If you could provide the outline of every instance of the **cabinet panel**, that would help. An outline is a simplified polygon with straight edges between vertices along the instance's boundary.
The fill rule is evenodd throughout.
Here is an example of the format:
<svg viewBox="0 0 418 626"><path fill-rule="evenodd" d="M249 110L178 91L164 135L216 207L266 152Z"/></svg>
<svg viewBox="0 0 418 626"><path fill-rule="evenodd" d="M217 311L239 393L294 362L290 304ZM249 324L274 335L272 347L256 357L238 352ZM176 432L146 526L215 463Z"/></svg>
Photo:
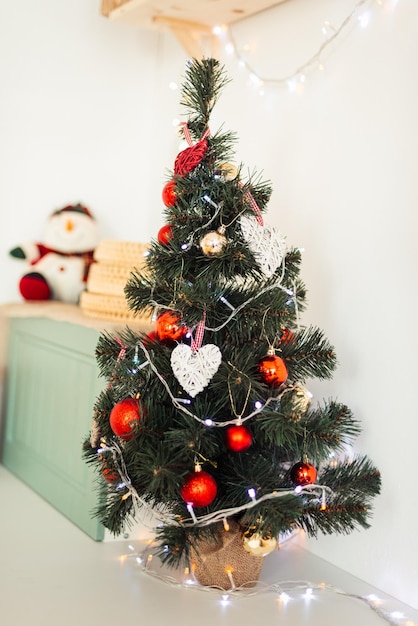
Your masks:
<svg viewBox="0 0 418 626"><path fill-rule="evenodd" d="M82 459L82 441L88 432L94 403L104 384L99 378L94 354L99 334L97 330L55 320L29 318L11 320L10 326L7 374L7 401L3 459L4 465L95 540L102 540L104 535L103 528L91 514L96 505L95 475Z"/></svg>

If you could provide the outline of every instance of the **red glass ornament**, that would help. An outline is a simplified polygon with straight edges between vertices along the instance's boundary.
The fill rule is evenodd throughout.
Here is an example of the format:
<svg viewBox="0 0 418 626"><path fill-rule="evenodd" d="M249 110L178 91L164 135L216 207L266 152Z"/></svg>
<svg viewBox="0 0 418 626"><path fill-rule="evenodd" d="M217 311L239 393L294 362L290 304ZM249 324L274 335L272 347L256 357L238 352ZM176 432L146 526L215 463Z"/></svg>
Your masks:
<svg viewBox="0 0 418 626"><path fill-rule="evenodd" d="M172 229L171 225L167 224L167 225L162 226L158 232L157 238L158 242L162 245L166 245L171 241L172 237Z"/></svg>
<svg viewBox="0 0 418 626"><path fill-rule="evenodd" d="M291 479L296 485L303 486L314 483L316 480L317 475L317 471L315 467L311 464L307 462L299 462L294 465L291 469L290 474Z"/></svg>
<svg viewBox="0 0 418 626"><path fill-rule="evenodd" d="M174 172L176 175L183 176L192 171L200 164L206 153L208 147L208 143L206 139L203 139L192 146L187 148L179 153L176 158L174 166Z"/></svg>
<svg viewBox="0 0 418 626"><path fill-rule="evenodd" d="M144 408L136 399L130 397L118 402L112 409L110 415L110 426L113 432L122 439L127 440L131 439L134 433L134 428L144 414L145 413Z"/></svg>
<svg viewBox="0 0 418 626"><path fill-rule="evenodd" d="M261 380L272 387L278 387L287 380L288 374L287 367L283 359L274 354L268 354L259 361L258 368Z"/></svg>
<svg viewBox="0 0 418 626"><path fill-rule="evenodd" d="M156 327L155 331L159 340L162 341L178 341L186 334L187 330L185 326L181 322L177 314L170 310L168 310L159 315L156 321Z"/></svg>
<svg viewBox="0 0 418 626"><path fill-rule="evenodd" d="M117 472L109 468L105 468L102 470L102 474L104 478L108 483L113 484L120 481L120 478Z"/></svg>
<svg viewBox="0 0 418 626"><path fill-rule="evenodd" d="M291 344L295 342L295 337L294 332L287 328L283 328L281 332L280 338L280 342L283 344Z"/></svg>
<svg viewBox="0 0 418 626"><path fill-rule="evenodd" d="M163 188L162 193L162 199L165 206L169 207L174 206L177 198L175 191L175 180L170 180L172 181L167 182Z"/></svg>
<svg viewBox="0 0 418 626"><path fill-rule="evenodd" d="M226 445L228 449L234 452L240 452L244 451L250 447L252 443L252 437L250 432L245 426L241 425L235 425L227 428L225 434L225 439Z"/></svg>
<svg viewBox="0 0 418 626"><path fill-rule="evenodd" d="M207 506L213 502L217 494L217 484L214 478L207 472L201 470L199 471L195 471L187 476L181 490L181 496L186 503L191 505L195 508Z"/></svg>

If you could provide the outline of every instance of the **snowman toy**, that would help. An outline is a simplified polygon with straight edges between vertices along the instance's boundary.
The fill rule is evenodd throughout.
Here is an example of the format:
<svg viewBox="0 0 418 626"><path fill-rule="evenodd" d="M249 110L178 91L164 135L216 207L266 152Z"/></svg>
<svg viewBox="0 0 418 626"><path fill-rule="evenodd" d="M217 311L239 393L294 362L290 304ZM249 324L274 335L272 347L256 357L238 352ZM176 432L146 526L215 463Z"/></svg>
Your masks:
<svg viewBox="0 0 418 626"><path fill-rule="evenodd" d="M90 210L80 204L66 206L53 212L48 219L45 229L43 243L29 242L20 245L9 252L11 256L18 259L23 259L30 265L19 281L19 290L24 300L31 301L56 300L74 304L78 303L80 294L85 288L89 269L93 261L93 254L98 241L98 230L96 222Z"/></svg>

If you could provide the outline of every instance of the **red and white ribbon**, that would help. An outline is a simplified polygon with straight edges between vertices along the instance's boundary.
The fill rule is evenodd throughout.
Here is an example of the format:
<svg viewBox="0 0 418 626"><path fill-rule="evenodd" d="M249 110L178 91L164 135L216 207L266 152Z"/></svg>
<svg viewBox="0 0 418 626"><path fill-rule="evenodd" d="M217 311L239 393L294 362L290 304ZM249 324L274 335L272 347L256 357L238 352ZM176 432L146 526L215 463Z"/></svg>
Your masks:
<svg viewBox="0 0 418 626"><path fill-rule="evenodd" d="M259 207L257 203L249 190L248 190L245 195L245 196L251 205L257 220L260 226L263 226L264 224L263 218ZM241 188L245 185L241 182L238 182L239 185Z"/></svg>
<svg viewBox="0 0 418 626"><path fill-rule="evenodd" d="M120 348L121 348L117 358L117 363L119 363L119 361L125 358L127 348L126 347L118 337L115 337L117 343L119 344Z"/></svg>
<svg viewBox="0 0 418 626"><path fill-rule="evenodd" d="M191 348L193 352L197 352L200 348L202 344L203 340L204 333L205 327L206 314L204 311L203 318L198 324L196 328L194 339L192 335L191 346Z"/></svg>
<svg viewBox="0 0 418 626"><path fill-rule="evenodd" d="M186 141L190 147L194 146L188 126L187 122L180 122L180 126L182 127L182 131ZM210 135L210 131L209 127L207 127L199 141L201 141L205 139Z"/></svg>

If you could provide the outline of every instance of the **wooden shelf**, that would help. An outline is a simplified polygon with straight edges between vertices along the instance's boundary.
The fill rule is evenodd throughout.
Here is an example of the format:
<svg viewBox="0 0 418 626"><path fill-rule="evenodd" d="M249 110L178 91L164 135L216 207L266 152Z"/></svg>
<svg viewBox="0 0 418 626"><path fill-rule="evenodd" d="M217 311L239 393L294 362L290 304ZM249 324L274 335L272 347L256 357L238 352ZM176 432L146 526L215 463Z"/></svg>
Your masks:
<svg viewBox="0 0 418 626"><path fill-rule="evenodd" d="M230 24L251 16L278 5L288 0L180 0L176 2L172 0L102 0L101 7L101 14L112 20L146 28L167 28L172 31L185 49L189 56L198 58L205 55L218 56L217 51L218 38L213 35L213 27L217 25Z"/></svg>

